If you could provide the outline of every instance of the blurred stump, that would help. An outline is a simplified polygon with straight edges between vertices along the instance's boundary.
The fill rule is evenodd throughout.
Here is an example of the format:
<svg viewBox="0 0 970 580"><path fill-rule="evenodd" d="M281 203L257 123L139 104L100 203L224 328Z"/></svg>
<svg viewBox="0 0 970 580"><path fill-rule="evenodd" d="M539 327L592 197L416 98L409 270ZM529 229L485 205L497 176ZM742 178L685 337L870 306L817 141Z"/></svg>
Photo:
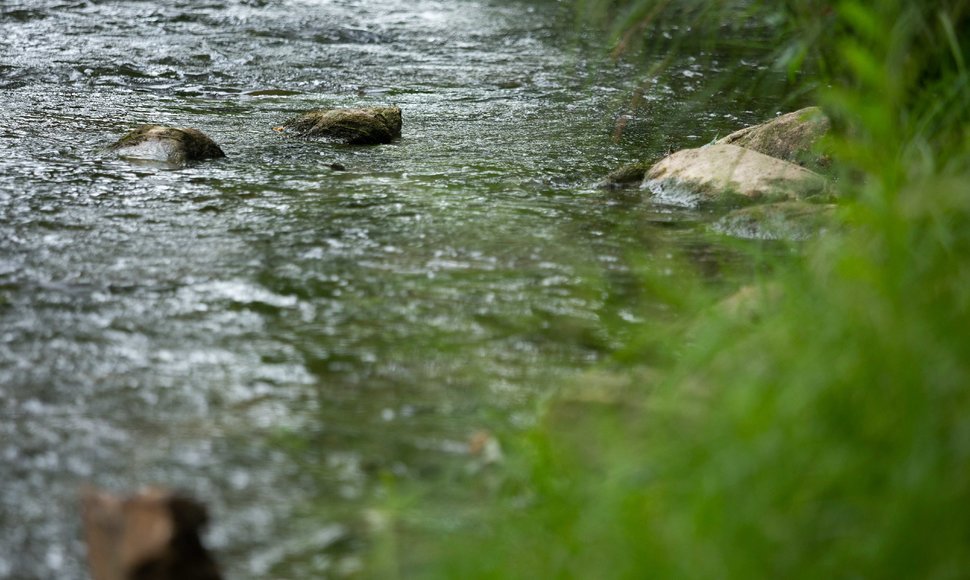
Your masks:
<svg viewBox="0 0 970 580"><path fill-rule="evenodd" d="M220 580L221 576L214 560L201 543L199 531L207 522L207 514L204 506L193 500L162 489L148 488L130 497L122 498L97 490L86 490L82 496L83 524L88 550L88 562L93 580Z"/></svg>

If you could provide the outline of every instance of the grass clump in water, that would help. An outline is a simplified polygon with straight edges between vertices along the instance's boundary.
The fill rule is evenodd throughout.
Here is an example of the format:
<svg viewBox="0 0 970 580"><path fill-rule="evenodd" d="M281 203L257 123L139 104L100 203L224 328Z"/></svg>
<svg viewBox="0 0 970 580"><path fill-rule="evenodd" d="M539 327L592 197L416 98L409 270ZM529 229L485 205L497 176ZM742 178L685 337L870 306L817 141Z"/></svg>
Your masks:
<svg viewBox="0 0 970 580"><path fill-rule="evenodd" d="M558 578L965 577L970 575L970 311L970 79L967 72L969 9L965 2L885 0L875 7L854 1L789 0L779 11L789 28L797 24L825 34L797 38L801 61L812 58L823 82L817 96L836 124L829 145L845 201L840 211L847 227L807 246L805 260L776 274L759 290L747 293L747 308L714 307L692 314L678 342L647 328L616 355L620 366L663 360L664 367L644 377L626 369L619 394L586 405L560 398L550 403L538 428L513 443L503 489L488 501L489 518L474 529L445 539L431 577ZM641 0L610 4L626 15L681 4ZM671 294L671 308L693 302Z"/></svg>

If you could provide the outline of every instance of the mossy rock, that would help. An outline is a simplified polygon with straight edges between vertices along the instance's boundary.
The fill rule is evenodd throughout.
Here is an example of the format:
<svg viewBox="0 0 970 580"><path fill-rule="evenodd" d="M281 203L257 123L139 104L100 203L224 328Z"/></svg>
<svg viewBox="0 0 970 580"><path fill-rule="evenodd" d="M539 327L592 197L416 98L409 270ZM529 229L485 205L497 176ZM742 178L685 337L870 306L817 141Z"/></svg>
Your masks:
<svg viewBox="0 0 970 580"><path fill-rule="evenodd" d="M818 142L830 130L830 120L818 107L809 107L780 116L770 121L734 132L716 142L718 144L736 145L757 151L766 155L816 169L827 167L828 159L817 151Z"/></svg>
<svg viewBox="0 0 970 580"><path fill-rule="evenodd" d="M401 136L402 122L401 109L397 107L371 107L352 109L319 109L306 112L284 123L280 129L285 132L291 132L301 137L310 138L325 138L348 144L360 145L385 144Z"/></svg>
<svg viewBox="0 0 970 580"><path fill-rule="evenodd" d="M182 165L191 162L224 157L224 152L213 140L199 130L191 128L178 128L155 125L143 125L126 134L107 148L125 158L157 161L177 165Z"/></svg>
<svg viewBox="0 0 970 580"><path fill-rule="evenodd" d="M747 239L786 240L805 240L816 236L833 225L836 205L832 204L817 204L798 201L793 201L752 206L732 211L716 222L713 227L718 232L735 237Z"/></svg>
<svg viewBox="0 0 970 580"><path fill-rule="evenodd" d="M828 185L824 177L799 165L734 145L715 144L695 149L681 150L661 160L646 173L642 187L650 192L655 201L671 205L694 207L706 204L740 204L803 199L825 193Z"/></svg>
<svg viewBox="0 0 970 580"><path fill-rule="evenodd" d="M649 167L647 163L643 162L635 162L623 165L612 171L603 178L597 185L598 188L605 189L616 189L640 184L643 180L646 173Z"/></svg>

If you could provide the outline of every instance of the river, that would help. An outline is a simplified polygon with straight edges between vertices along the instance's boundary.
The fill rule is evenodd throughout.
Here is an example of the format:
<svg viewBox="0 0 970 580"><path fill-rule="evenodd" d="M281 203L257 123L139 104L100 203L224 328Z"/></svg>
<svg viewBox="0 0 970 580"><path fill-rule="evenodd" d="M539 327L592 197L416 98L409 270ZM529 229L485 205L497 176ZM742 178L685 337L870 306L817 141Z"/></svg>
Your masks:
<svg viewBox="0 0 970 580"><path fill-rule="evenodd" d="M703 212L650 206L637 193L597 190L593 183L620 162L658 156L667 149L703 144L715 135L758 120L769 108L726 102L685 112L685 103L702 85L710 64L686 59L650 89L647 112L631 120L618 143L612 133L640 80L635 66L611 63L593 34L580 34L570 10L560 2L500 0L167 0L157 1L8 0L0 4L0 459L0 579L85 578L77 498L86 483L122 492L151 482L187 491L210 505L214 520L208 538L231 578L347 576L359 571L367 536L361 523L387 477L423 485L459 485L469 473L468 441L478 430L513 431L530 425L538 396L606 357L630 325L646 325L631 264L679 268L669 249L682 250L714 277L732 252L709 245ZM347 147L291 139L270 129L299 112L313 107L387 105L403 108L403 138L388 146ZM224 148L227 158L177 169L127 162L103 151L116 138L143 122L201 128Z"/></svg>

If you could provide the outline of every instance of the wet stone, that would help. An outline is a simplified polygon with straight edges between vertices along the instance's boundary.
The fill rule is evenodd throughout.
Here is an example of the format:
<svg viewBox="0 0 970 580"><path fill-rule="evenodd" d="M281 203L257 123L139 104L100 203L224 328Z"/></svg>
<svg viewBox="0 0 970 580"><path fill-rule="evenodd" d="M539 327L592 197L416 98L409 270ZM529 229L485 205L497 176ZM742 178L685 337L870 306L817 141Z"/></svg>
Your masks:
<svg viewBox="0 0 970 580"><path fill-rule="evenodd" d="M615 189L624 187L638 185L642 182L649 167L645 162L636 162L623 165L612 171L596 185L602 189Z"/></svg>
<svg viewBox="0 0 970 580"><path fill-rule="evenodd" d="M394 139L400 137L402 125L401 109L397 107L371 107L352 109L341 108L335 109L319 109L306 112L284 123L280 130L307 138L324 138L348 144L361 145L390 143Z"/></svg>
<svg viewBox="0 0 970 580"><path fill-rule="evenodd" d="M818 204L799 201L789 201L759 205L734 210L723 217L712 226L715 231L734 237L745 239L780 240L798 241L812 238L833 227L835 223L836 204Z"/></svg>
<svg viewBox="0 0 970 580"><path fill-rule="evenodd" d="M641 188L649 191L654 201L665 204L695 207L703 204L733 202L766 202L802 199L824 193L828 187L824 177L793 163L765 155L756 151L732 145L716 144L700 148L679 151L658 162L646 174Z"/></svg>
<svg viewBox="0 0 970 580"><path fill-rule="evenodd" d="M154 125L143 125L128 133L107 148L124 158L146 160L181 165L191 162L224 157L224 153L214 141L199 130L191 128L177 128Z"/></svg>

